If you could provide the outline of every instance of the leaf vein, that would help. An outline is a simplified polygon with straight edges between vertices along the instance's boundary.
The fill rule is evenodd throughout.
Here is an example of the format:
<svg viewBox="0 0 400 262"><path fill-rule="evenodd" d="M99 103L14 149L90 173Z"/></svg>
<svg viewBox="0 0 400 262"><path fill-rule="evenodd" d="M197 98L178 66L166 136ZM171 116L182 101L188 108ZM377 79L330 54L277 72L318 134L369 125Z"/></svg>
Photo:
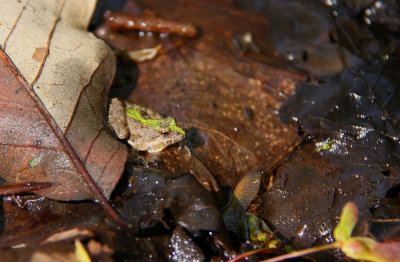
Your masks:
<svg viewBox="0 0 400 262"><path fill-rule="evenodd" d="M33 145L24 145L18 144L4 143L0 141L0 146L12 147L17 148L31 148L45 150L60 152L61 150L59 148L55 147L37 146Z"/></svg>
<svg viewBox="0 0 400 262"><path fill-rule="evenodd" d="M4 106L9 107L13 107L17 108L26 109L34 110L37 109L33 106L24 105L22 104L9 101L0 100L0 106L6 105Z"/></svg>
<svg viewBox="0 0 400 262"><path fill-rule="evenodd" d="M8 40L12 34L14 32L17 25L28 4L30 0L27 0L23 6L22 7L18 15L16 20L13 25L10 31L6 37L3 43L3 46L2 48L5 52L7 44Z"/></svg>
<svg viewBox="0 0 400 262"><path fill-rule="evenodd" d="M32 88L36 83L41 75L42 72L45 64L47 60L49 54L50 44L55 30L58 23L61 19L61 13L64 7L65 1L63 0L57 14L57 16L51 29L48 36L46 47L46 52L44 56L44 58L41 63L38 71L37 74L34 79L30 85L31 90Z"/></svg>
<svg viewBox="0 0 400 262"><path fill-rule="evenodd" d="M102 128L100 129L99 129L96 135L92 141L91 141L89 149L85 157L83 162L84 162L85 165L90 154L92 149L95 142L99 137L101 133L103 130L103 128Z"/></svg>
<svg viewBox="0 0 400 262"><path fill-rule="evenodd" d="M76 102L72 111L71 117L65 129L64 133L67 134L72 122L79 103L84 93L86 93L86 88L92 83L93 77L96 73L101 65L102 65L104 61L109 55L109 53L107 53L101 60L98 65L93 72L90 77L88 82L84 85L79 94L77 98L76 97ZM93 106L88 96L86 95L88 102L93 113L95 114L96 111L95 111ZM101 117L97 116L98 119L102 119Z"/></svg>

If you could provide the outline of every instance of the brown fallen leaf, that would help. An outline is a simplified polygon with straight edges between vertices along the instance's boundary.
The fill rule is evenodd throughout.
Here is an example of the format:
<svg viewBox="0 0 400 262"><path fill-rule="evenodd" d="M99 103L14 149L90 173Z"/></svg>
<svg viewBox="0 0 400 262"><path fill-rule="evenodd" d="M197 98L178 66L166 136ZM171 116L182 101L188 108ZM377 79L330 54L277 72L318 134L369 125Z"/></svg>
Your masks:
<svg viewBox="0 0 400 262"><path fill-rule="evenodd" d="M115 58L110 49L102 42L86 31L92 13L95 7L96 1L44 1L3 2L0 12L0 101L0 154L2 158L0 175L10 184L32 181L39 182L54 182L60 185L38 191L40 195L61 200L77 200L98 198L101 193L108 199L122 173L127 155L126 148L112 137L106 127L105 121L108 90L115 72ZM105 203L104 198L99 201Z"/></svg>
<svg viewBox="0 0 400 262"><path fill-rule="evenodd" d="M176 3L153 1L138 1L145 9L149 9L171 20L182 20L194 24L203 31L199 39L191 40L184 39L180 46L162 54L150 62L138 64L140 75L137 84L127 100L153 108L162 113L176 117L182 127L186 129L188 150L175 150L171 148L159 156L154 162L154 168L165 168L178 175L187 172L194 174L200 183L211 191L218 192L220 186L228 186L234 188L243 176L254 170L260 169L267 170L292 142L298 140L296 130L283 124L276 113L284 100L292 94L298 81L304 80L304 75L292 70L281 70L263 62L272 60L276 63L281 60L272 54L267 56L274 49L269 47L268 37L265 33L268 29L268 21L263 17L251 12L236 12L232 5L224 2L215 4L211 1L193 2L189 5L187 1L183 0ZM250 32L260 50L255 61L249 55L255 51L247 53L245 58L237 52L237 48L231 44L236 32ZM134 45L141 41L129 34L123 34L116 32L104 32L100 35L113 46L125 50L134 50ZM202 18L211 16L216 19L210 20ZM278 63L282 68L286 63Z"/></svg>

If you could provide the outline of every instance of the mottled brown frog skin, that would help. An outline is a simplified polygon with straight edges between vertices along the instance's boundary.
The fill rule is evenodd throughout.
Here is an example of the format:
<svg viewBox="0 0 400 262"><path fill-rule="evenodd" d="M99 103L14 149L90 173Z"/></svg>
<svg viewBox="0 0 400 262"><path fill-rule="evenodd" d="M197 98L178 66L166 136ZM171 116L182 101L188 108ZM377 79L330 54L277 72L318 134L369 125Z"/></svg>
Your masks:
<svg viewBox="0 0 400 262"><path fill-rule="evenodd" d="M139 111L141 116L145 119L164 119L164 117L158 113L148 108L127 102L124 103L116 97L111 102L109 112L109 122L120 139L127 139L128 143L134 148L140 151L147 151L151 153L159 152L168 146L174 144L183 140L186 134L172 130L167 129L167 128L172 120L171 118L159 124L161 128L160 130L156 130L153 126L146 125L139 121L130 117L126 113L128 109L135 109Z"/></svg>

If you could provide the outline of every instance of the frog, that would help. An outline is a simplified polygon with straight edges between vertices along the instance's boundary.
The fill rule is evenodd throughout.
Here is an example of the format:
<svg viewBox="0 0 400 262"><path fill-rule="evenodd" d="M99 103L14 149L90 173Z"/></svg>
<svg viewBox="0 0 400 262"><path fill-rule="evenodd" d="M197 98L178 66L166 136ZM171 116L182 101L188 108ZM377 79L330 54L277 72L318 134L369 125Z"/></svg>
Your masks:
<svg viewBox="0 0 400 262"><path fill-rule="evenodd" d="M185 138L185 132L182 128L178 127L174 118L169 116L165 118L157 112L149 108L137 104L124 101L124 102L117 98L113 98L110 103L108 119L111 126L114 130L118 138L123 140L127 140L128 144L138 151L145 151L151 153L157 153L169 146L177 143L181 141Z"/></svg>

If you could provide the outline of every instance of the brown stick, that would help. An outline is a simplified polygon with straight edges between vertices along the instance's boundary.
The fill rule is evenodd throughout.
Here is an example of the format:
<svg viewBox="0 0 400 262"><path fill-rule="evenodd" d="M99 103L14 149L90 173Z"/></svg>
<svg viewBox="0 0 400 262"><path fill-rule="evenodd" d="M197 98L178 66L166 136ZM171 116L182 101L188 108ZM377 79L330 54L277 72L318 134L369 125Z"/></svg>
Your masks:
<svg viewBox="0 0 400 262"><path fill-rule="evenodd" d="M138 16L124 13L120 12L107 12L104 16L107 22L111 29L115 31L134 30L139 30L149 32L163 33L172 34L178 35L184 37L196 37L197 33L196 28L189 24L184 24L172 21L162 19L152 16Z"/></svg>
<svg viewBox="0 0 400 262"><path fill-rule="evenodd" d="M57 183L47 182L33 182L29 183L24 183L18 184L6 185L0 186L0 195L3 196L15 194L22 193L30 192L49 187L57 185Z"/></svg>

